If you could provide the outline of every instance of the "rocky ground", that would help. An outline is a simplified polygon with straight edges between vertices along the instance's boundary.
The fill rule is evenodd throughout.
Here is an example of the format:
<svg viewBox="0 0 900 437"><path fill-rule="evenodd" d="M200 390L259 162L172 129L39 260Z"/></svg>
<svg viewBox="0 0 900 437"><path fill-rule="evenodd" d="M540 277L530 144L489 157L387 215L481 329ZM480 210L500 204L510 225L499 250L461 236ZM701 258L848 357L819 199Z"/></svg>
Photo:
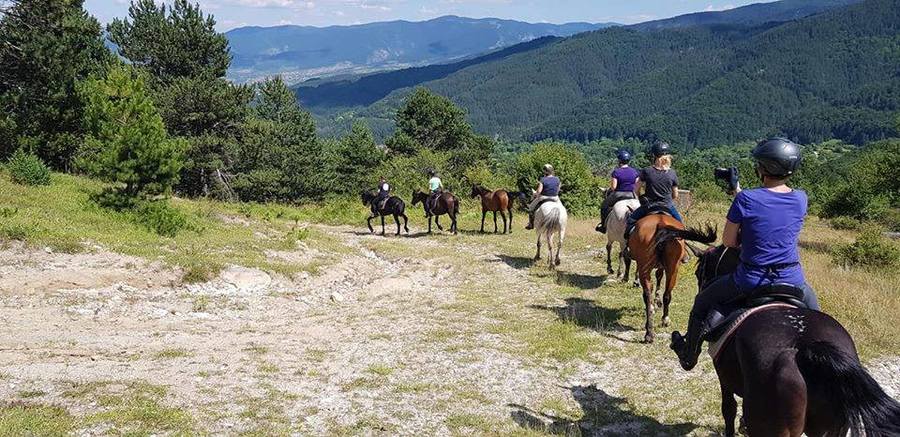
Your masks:
<svg viewBox="0 0 900 437"><path fill-rule="evenodd" d="M627 285L609 283L599 271L596 249L567 247L562 273L552 273L526 259L532 249L525 237L485 236L386 238L359 233L350 227L315 227L341 242L347 252L319 271L286 277L233 265L205 284L182 284L180 272L156 262L111 253L98 246L86 253L62 254L11 243L0 251L0 397L12 403L59 406L72 416L78 435L100 435L132 431L151 434L445 435L449 434L704 435L721 430L717 386L708 358L697 373L683 373L667 353L662 337L652 346L641 344L639 295ZM867 364L891 395L900 395L900 359L882 357ZM268 254L287 262L305 262L324 251L311 242L295 250Z"/></svg>

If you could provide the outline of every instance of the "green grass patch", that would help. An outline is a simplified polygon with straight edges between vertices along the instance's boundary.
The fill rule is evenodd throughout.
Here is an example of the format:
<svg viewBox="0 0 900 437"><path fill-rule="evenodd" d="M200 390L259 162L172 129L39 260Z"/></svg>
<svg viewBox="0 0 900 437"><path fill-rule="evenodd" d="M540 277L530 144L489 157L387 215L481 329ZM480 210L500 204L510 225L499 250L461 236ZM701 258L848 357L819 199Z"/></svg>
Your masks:
<svg viewBox="0 0 900 437"><path fill-rule="evenodd" d="M394 373L395 369L389 365L383 364L374 364L369 366L366 370L367 372L380 377L385 377L389 376Z"/></svg>
<svg viewBox="0 0 900 437"><path fill-rule="evenodd" d="M174 359L187 357L192 355L190 351L182 348L169 348L156 352L153 356L154 358L159 360L168 359Z"/></svg>
<svg viewBox="0 0 900 437"><path fill-rule="evenodd" d="M47 405L35 405L16 402L12 403L0 404L0 436L5 437L34 436L67 436L73 431L75 420L66 410L60 407Z"/></svg>

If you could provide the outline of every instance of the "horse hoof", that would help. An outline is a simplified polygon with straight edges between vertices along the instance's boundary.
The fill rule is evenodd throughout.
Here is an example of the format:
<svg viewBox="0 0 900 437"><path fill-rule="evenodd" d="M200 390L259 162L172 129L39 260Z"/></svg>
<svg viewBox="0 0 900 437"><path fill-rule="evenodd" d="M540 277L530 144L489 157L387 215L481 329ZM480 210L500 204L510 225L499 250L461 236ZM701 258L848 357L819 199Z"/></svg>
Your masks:
<svg viewBox="0 0 900 437"><path fill-rule="evenodd" d="M667 327L670 326L670 318L668 317L664 317L662 320L662 325L663 327Z"/></svg>
<svg viewBox="0 0 900 437"><path fill-rule="evenodd" d="M654 335L649 333L646 333L644 339L644 343L651 344L654 342Z"/></svg>
<svg viewBox="0 0 900 437"><path fill-rule="evenodd" d="M560 259L556 259L555 261L555 265L558 266L561 264L561 260Z"/></svg>

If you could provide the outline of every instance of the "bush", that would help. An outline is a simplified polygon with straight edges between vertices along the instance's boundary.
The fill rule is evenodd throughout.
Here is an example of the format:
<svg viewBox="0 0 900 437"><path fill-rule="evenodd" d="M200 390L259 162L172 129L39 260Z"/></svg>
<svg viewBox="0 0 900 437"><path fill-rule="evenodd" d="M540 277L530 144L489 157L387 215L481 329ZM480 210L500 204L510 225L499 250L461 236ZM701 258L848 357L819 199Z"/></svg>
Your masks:
<svg viewBox="0 0 900 437"><path fill-rule="evenodd" d="M22 149L18 149L10 157L7 167L13 182L23 185L29 185L34 186L50 184L50 171L40 158L33 154L24 152Z"/></svg>
<svg viewBox="0 0 900 437"><path fill-rule="evenodd" d="M561 198L570 212L579 215L595 215L602 201L601 191L604 185L602 180L593 176L583 153L569 145L557 143L542 143L536 145L531 151L520 155L517 161L515 172L518 189L530 193L542 175L542 168L544 164L551 163L562 182Z"/></svg>
<svg viewBox="0 0 900 437"><path fill-rule="evenodd" d="M834 262L844 267L856 267L885 269L900 266L900 248L883 237L881 227L869 226L862 231L855 242L851 244L844 244L837 247L832 254Z"/></svg>
<svg viewBox="0 0 900 437"><path fill-rule="evenodd" d="M861 221L848 217L840 216L841 217L836 217L829 222L832 228L838 230L859 230L861 226Z"/></svg>
<svg viewBox="0 0 900 437"><path fill-rule="evenodd" d="M164 201L146 201L138 204L132 212L135 221L150 230L161 236L175 237L179 231L188 227L188 223L186 217L177 209L170 206Z"/></svg>

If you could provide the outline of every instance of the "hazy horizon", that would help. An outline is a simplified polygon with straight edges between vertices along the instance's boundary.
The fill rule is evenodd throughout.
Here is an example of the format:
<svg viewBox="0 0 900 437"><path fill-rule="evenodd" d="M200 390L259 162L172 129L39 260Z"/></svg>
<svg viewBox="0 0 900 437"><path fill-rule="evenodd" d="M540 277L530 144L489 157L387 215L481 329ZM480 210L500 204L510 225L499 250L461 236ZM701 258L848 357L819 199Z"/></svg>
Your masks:
<svg viewBox="0 0 900 437"><path fill-rule="evenodd" d="M398 0L326 0L312 1L290 0L200 0L200 4L204 11L216 18L218 30L224 31L247 26L269 27L283 25L296 25L320 27L355 25L397 20L424 21L449 15L471 18L494 18L539 23L545 22L558 24L576 22L632 24L695 12L723 10L767 1L739 0L638 0L628 3L612 0L572 0L564 2L541 0L426 0L420 1ZM107 23L118 17L126 17L128 10L129 0L87 0L84 7L102 23Z"/></svg>

